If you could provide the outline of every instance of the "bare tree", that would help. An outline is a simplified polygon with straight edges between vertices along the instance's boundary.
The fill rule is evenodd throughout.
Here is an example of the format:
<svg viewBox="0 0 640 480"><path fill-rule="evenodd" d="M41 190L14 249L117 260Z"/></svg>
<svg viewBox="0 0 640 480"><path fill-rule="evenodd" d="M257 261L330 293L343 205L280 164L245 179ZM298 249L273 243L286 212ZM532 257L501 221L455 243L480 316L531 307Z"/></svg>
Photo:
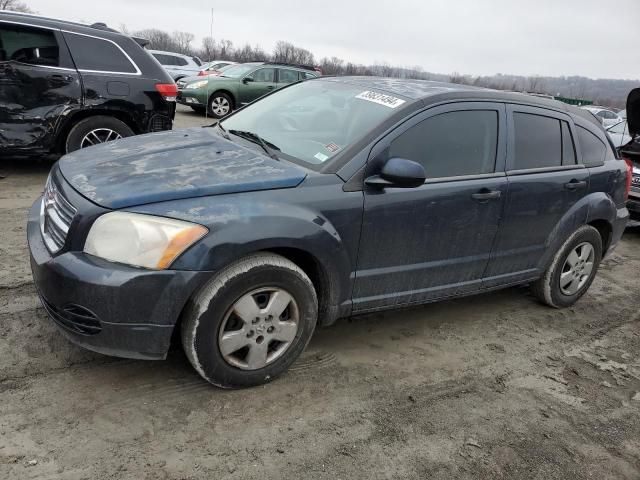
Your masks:
<svg viewBox="0 0 640 480"><path fill-rule="evenodd" d="M7 10L25 13L37 13L28 7L26 3L18 0L0 0L0 10Z"/></svg>
<svg viewBox="0 0 640 480"><path fill-rule="evenodd" d="M188 32L174 31L171 37L175 46L175 52L190 55L192 52L191 43L194 39L194 34Z"/></svg>
<svg viewBox="0 0 640 480"><path fill-rule="evenodd" d="M171 37L168 33L158 29L146 29L134 33L135 36L144 38L149 41L149 49L157 50L172 51L175 49L175 45Z"/></svg>
<svg viewBox="0 0 640 480"><path fill-rule="evenodd" d="M295 46L289 42L283 41L277 41L273 53L273 60L277 62L312 65L314 64L314 57L312 53L305 49Z"/></svg>

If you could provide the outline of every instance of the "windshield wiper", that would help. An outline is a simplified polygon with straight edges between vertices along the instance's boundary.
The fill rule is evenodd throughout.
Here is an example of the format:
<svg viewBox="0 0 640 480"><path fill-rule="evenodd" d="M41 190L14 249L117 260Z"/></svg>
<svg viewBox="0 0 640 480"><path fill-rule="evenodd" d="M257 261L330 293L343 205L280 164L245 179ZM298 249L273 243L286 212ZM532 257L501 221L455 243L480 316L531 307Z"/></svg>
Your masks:
<svg viewBox="0 0 640 480"><path fill-rule="evenodd" d="M274 152L274 150L280 150L277 146L271 143L266 141L256 133L250 131L238 130L232 129L228 131L233 134L258 144L264 149L268 156L276 160L279 160L279 158Z"/></svg>

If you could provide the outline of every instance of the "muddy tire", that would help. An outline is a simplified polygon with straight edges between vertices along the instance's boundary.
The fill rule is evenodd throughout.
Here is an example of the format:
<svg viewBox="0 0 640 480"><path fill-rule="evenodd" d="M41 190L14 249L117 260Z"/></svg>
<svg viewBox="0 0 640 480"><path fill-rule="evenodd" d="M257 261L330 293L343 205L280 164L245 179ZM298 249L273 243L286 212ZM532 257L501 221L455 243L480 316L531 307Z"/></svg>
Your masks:
<svg viewBox="0 0 640 480"><path fill-rule="evenodd" d="M594 279L602 258L602 239L598 231L593 226L585 225L576 230L564 243L559 249L542 277L532 284L532 292L541 302L555 308L563 308L571 306L587 291Z"/></svg>
<svg viewBox="0 0 640 480"><path fill-rule="evenodd" d="M123 122L113 117L99 115L101 116L93 116L80 121L72 127L67 137L65 144L65 153L69 153L90 146L115 140L134 135L132 129Z"/></svg>
<svg viewBox="0 0 640 480"><path fill-rule="evenodd" d="M231 264L206 284L189 303L182 321L181 333L183 348L192 365L205 380L219 387L228 388L249 387L267 383L286 371L302 352L310 340L316 325L318 309L316 292L310 279L297 265L283 257L269 253L257 253Z"/></svg>

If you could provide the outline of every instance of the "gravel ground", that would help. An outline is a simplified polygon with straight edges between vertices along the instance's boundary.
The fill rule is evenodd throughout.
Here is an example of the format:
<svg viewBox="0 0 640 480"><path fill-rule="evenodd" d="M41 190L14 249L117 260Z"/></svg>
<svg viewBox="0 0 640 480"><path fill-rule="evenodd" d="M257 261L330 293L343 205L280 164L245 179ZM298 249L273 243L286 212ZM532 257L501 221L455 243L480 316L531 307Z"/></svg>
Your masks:
<svg viewBox="0 0 640 480"><path fill-rule="evenodd" d="M524 287L411 309L339 321L335 326L318 330L309 347L290 372L268 386L240 391L220 391L199 380L178 348L163 362L119 360L87 352L70 344L56 331L38 304L29 271L25 234L26 211L43 187L50 162L3 161L0 170L0 250L0 479L138 479L287 478L354 479L358 478L437 479L640 479L640 315L637 277L640 267L640 228L629 228L617 250L605 261L589 293L572 309L554 310L536 303ZM181 107L175 127L199 125L208 121Z"/></svg>

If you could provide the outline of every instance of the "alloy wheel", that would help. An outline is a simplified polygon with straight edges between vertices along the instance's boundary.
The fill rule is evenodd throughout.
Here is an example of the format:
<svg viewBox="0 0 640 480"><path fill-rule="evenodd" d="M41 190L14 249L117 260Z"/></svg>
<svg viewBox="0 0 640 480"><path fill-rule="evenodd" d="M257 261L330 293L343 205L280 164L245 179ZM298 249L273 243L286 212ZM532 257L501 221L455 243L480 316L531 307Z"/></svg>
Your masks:
<svg viewBox="0 0 640 480"><path fill-rule="evenodd" d="M116 131L108 128L99 128L90 131L83 137L80 143L80 148L85 148L94 145L104 143L122 138L122 135Z"/></svg>
<svg viewBox="0 0 640 480"><path fill-rule="evenodd" d="M563 294L569 296L576 294L586 283L590 277L594 267L595 250L590 242L583 242L576 246L568 255L563 266L560 276L560 289Z"/></svg>
<svg viewBox="0 0 640 480"><path fill-rule="evenodd" d="M255 290L244 295L235 302L226 314L222 323L218 338L219 349L225 361L232 366L245 370L257 370L270 364L282 356L291 345L298 331L300 315L296 301L290 293L281 288L272 287Z"/></svg>
<svg viewBox="0 0 640 480"><path fill-rule="evenodd" d="M211 111L216 115L221 117L226 115L229 113L230 107L229 101L223 97L218 96L211 99Z"/></svg>

